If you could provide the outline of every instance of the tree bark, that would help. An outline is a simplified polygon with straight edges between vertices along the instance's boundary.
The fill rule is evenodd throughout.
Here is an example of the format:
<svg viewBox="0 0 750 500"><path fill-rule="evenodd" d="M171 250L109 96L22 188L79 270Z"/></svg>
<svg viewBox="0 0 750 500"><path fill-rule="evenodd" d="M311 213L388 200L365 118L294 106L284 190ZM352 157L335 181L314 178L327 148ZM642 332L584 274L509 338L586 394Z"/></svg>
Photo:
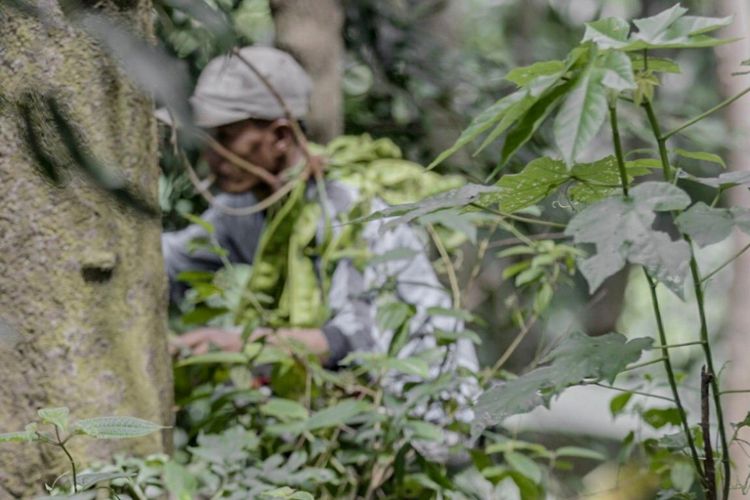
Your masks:
<svg viewBox="0 0 750 500"><path fill-rule="evenodd" d="M71 164L64 186L54 187L39 171L28 149L17 105L28 91L54 96L71 119L86 144L101 163L121 172L130 184L155 203L158 180L157 146L152 102L132 87L113 63L91 39L68 24L54 1L33 2L50 15L49 25L6 8L0 26L0 201L0 363L3 375L0 387L0 431L18 431L35 419L40 407L67 406L75 419L107 415L133 416L171 425L171 366L166 347L166 285L160 248L160 222L118 205L109 194L95 187ZM26 498L43 490L43 482L65 471L65 456L50 446L11 443L0 445L0 497ZM168 450L169 432L135 440L97 441L83 437L71 440L73 457L83 466L95 459L107 459L117 452L144 454ZM97 4L110 9L142 35L151 36L150 0L112 1Z"/></svg>
<svg viewBox="0 0 750 500"><path fill-rule="evenodd" d="M733 284L729 299L730 303L726 342L730 360L725 380L721 387L728 389L747 389L750 385L750 369L747 362L750 357L750 345L748 334L750 327L750 310L747 293L750 288L750 253L745 253L737 260L732 268ZM720 15L735 15L734 22L722 35L726 37L745 37L743 40L717 49L718 60L718 75L722 91L728 98L750 85L750 78L731 76L733 72L741 71L740 62L750 57L747 40L750 11L745 0L721 0L718 5ZM728 160L729 167L736 171L750 170L750 98L746 97L732 104L727 110L726 117L733 140ZM732 394L723 397L728 422L738 422L743 420L750 410L750 395ZM750 473L750 459L737 442L730 446L734 469L733 484L742 483ZM730 191L732 205L750 206L750 193L743 189L738 188ZM738 250L749 242L745 235L737 238L735 243ZM744 428L738 435L740 439L750 439L750 429ZM735 489L729 498L745 498L740 489Z"/></svg>
<svg viewBox="0 0 750 500"><path fill-rule="evenodd" d="M343 132L343 102L341 82L344 52L342 30L344 17L342 8L338 0L271 0L270 4L276 31L276 45L294 56L310 75L314 86L312 94L311 109L307 123L310 138L316 142L326 143Z"/></svg>

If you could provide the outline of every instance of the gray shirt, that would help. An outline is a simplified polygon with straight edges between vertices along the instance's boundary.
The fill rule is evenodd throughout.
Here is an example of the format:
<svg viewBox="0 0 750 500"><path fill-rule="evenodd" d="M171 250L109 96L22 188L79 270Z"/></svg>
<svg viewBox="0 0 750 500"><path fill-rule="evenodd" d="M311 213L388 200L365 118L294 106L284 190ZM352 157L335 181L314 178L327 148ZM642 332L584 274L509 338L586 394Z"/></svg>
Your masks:
<svg viewBox="0 0 750 500"><path fill-rule="evenodd" d="M382 331L377 325L375 319L376 307L374 290L381 288L386 282L395 280L398 299L414 306L416 313L411 322L411 339L401 351L400 356L410 356L422 350L436 348L436 340L432 334L436 329L453 331L463 328L462 322L454 317L428 314L430 307L451 308L451 298L441 285L425 252L425 243L418 232L405 224L386 229L387 218L367 223L361 235L372 255L381 255L392 250L402 248L410 250L411 258L370 264L360 272L349 259L340 260L333 273L328 301L331 309L331 318L322 330L328 341L330 349L329 363L334 365L351 351L387 352L394 332ZM179 273L190 270L214 271L222 267L222 260L216 254L203 250L189 251L191 239L209 236L200 225L191 225L181 231L164 233L162 237L162 246L170 287L171 300L179 300L186 288L176 279ZM264 226L264 215L260 213L247 216L232 216L212 206L201 217L213 226L215 241L228 252L226 257L230 262L251 264ZM342 228L336 225L336 216L347 211L356 199L357 189L335 182L328 182L326 186L327 204L324 208L333 222L334 233ZM478 368L474 347L468 340L458 341L443 367L443 374L460 366L473 370ZM235 208L253 205L257 200L252 193L224 194L217 195L217 203ZM376 200L372 210L385 209L385 204ZM316 197L316 187L309 186L308 198ZM320 221L319 238L323 235L324 221Z"/></svg>

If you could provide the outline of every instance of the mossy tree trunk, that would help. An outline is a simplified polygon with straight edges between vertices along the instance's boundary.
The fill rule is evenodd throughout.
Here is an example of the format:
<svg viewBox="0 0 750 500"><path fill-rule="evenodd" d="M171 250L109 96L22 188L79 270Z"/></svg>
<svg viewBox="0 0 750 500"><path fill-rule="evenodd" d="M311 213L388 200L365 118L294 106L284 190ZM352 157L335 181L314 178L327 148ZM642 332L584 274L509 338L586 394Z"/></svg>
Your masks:
<svg viewBox="0 0 750 500"><path fill-rule="evenodd" d="M160 246L160 221L117 204L109 194L95 187L72 165L63 186L55 187L40 173L27 149L18 104L29 91L55 97L100 163L122 172L129 184L155 203L158 180L157 148L151 101L133 88L96 43L69 23L60 12L56 1L32 2L49 13L48 24L0 6L0 72L0 342L2 381L0 385L0 426L3 431L22 430L40 407L68 406L74 418L108 415L130 415L169 425L171 421L171 367L166 346L166 288ZM65 470L64 458L57 449L29 444L0 445L0 497L25 497L40 492L45 481ZM73 454L83 465L121 451L142 454L165 451L169 440L167 432L139 440L95 441L83 437L72 441ZM95 7L110 12L143 35L150 36L150 0L104 0Z"/></svg>
<svg viewBox="0 0 750 500"><path fill-rule="evenodd" d="M342 28L344 19L343 10L339 0L269 0L276 30L276 45L294 56L311 76L314 86L308 123L310 137L317 142L326 143L343 132L343 101L341 84L344 52Z"/></svg>

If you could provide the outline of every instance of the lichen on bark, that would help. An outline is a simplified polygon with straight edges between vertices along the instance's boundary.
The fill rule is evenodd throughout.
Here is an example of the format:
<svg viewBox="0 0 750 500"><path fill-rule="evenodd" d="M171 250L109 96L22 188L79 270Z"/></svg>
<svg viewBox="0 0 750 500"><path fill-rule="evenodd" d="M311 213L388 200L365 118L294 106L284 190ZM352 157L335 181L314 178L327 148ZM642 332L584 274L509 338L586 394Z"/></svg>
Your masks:
<svg viewBox="0 0 750 500"><path fill-rule="evenodd" d="M138 92L94 41L68 23L54 1L36 2L50 14L50 25L7 9L0 30L0 196L0 359L3 375L0 387L0 431L16 431L35 418L37 409L47 406L69 406L73 416L81 418L103 415L131 415L169 425L171 421L171 367L166 347L166 288L160 248L160 222L117 204L107 193L92 185L73 165L64 185L56 188L41 175L24 143L23 129L16 105L30 90L55 97L66 110L99 162L117 170L155 204L158 175L156 136L150 99ZM64 458L55 450L34 445L6 444L0 446L0 496L27 497L42 490L43 482L64 471ZM96 459L106 459L116 452L145 454L167 450L169 432L137 440L95 441L82 438L71 441L74 456L84 465ZM141 0L116 14L150 37L150 2Z"/></svg>

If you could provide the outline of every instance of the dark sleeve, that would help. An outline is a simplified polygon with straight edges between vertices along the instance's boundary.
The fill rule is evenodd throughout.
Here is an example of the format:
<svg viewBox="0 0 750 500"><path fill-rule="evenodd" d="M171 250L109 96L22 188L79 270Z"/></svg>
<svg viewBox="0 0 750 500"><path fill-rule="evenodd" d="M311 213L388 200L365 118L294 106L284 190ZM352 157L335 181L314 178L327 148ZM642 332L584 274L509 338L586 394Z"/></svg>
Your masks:
<svg viewBox="0 0 750 500"><path fill-rule="evenodd" d="M337 368L341 360L343 360L352 349L351 343L347 337L339 328L329 323L322 327L322 332L327 341L329 349L329 354L324 366L330 369Z"/></svg>

